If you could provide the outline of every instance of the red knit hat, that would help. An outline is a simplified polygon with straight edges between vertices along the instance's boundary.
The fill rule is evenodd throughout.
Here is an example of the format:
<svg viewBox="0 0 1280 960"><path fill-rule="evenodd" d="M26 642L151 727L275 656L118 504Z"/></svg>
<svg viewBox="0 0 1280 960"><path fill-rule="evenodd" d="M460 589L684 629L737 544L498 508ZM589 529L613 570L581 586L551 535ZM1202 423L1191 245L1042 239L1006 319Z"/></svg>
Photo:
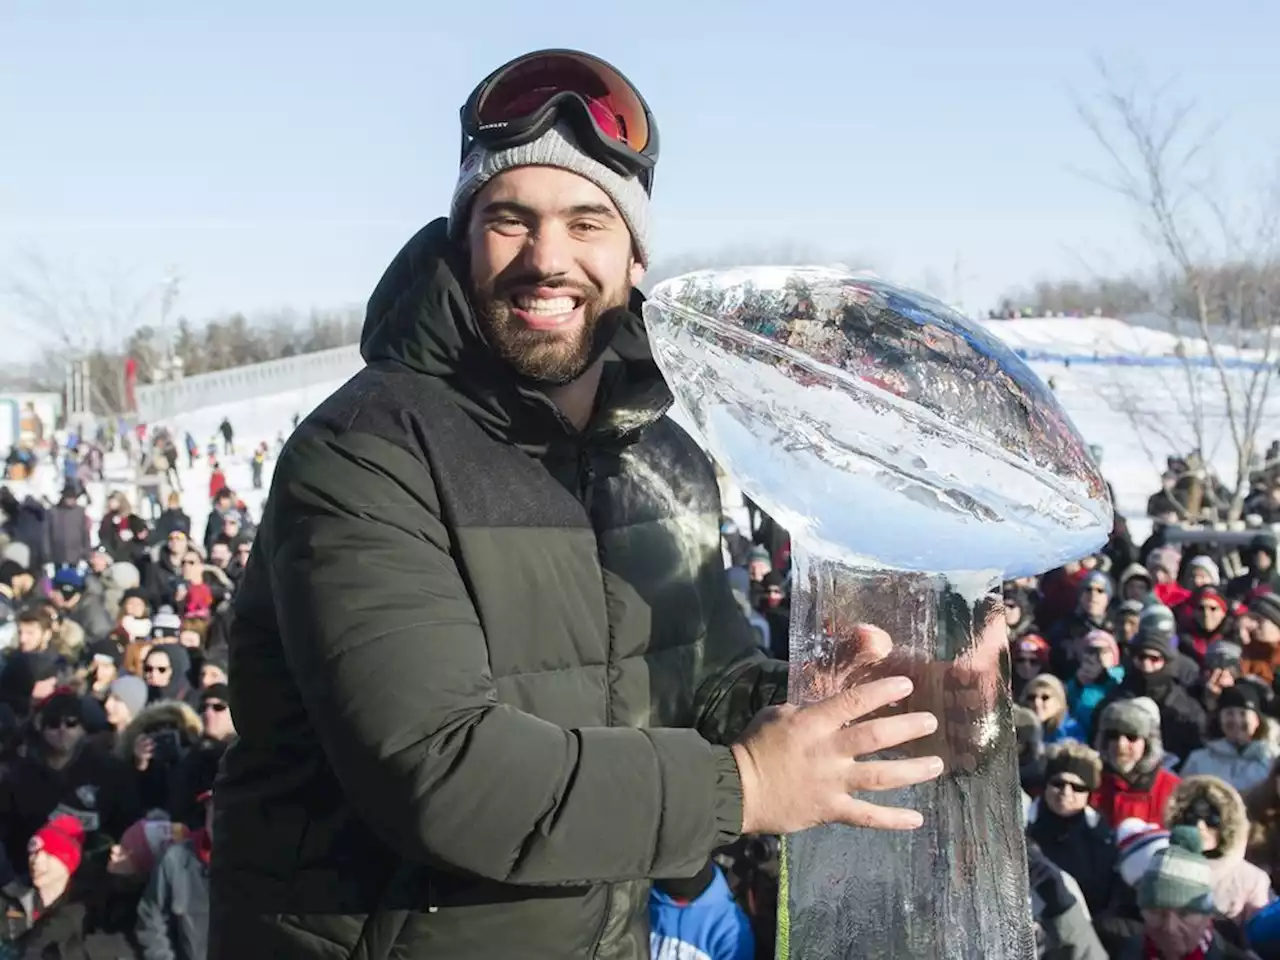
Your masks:
<svg viewBox="0 0 1280 960"><path fill-rule="evenodd" d="M84 829L79 819L69 814L63 814L54 817L33 835L28 847L29 853L34 853L42 850L62 863L67 869L69 874L74 874L81 862Z"/></svg>

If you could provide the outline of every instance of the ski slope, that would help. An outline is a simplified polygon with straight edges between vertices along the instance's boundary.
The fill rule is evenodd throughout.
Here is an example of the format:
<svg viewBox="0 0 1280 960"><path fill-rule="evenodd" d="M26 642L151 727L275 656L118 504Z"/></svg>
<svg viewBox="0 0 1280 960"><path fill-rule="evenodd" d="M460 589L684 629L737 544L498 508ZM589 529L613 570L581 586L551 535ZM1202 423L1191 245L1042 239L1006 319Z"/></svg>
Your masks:
<svg viewBox="0 0 1280 960"><path fill-rule="evenodd" d="M1202 425L1204 451L1226 482L1235 480L1235 456L1219 374L1208 363L1190 367L1173 356L1178 342L1171 334L1104 318L1036 318L983 322L986 327L1028 358L1031 368L1050 384L1086 440L1103 448L1102 470L1115 489L1118 510L1129 518L1136 537L1150 529L1144 516L1147 497L1157 489L1166 456L1185 454L1197 445L1196 422ZM252 491L249 458L256 444L266 440L274 454L278 440L290 434L294 416L304 417L344 382L333 380L260 398L226 403L176 416L165 422L180 439L188 430L204 450L225 416L235 428L235 453L220 458L229 483L244 499L256 520L260 515L273 463L268 460L263 491ZM209 470L202 460L195 469L183 471L183 504L199 536L207 522ZM1266 407L1259 442L1262 447L1280 435L1280 386ZM56 497L57 479L47 472L43 483L36 483L35 492ZM1232 364L1252 361L1257 358L1223 349L1222 353ZM1204 343L1188 342L1183 351L1193 358L1204 354ZM1247 369L1229 369L1228 374L1239 385L1252 373ZM89 488L94 507L100 509L105 490ZM1193 415L1190 397L1195 394L1202 412ZM737 497L730 481L727 497Z"/></svg>

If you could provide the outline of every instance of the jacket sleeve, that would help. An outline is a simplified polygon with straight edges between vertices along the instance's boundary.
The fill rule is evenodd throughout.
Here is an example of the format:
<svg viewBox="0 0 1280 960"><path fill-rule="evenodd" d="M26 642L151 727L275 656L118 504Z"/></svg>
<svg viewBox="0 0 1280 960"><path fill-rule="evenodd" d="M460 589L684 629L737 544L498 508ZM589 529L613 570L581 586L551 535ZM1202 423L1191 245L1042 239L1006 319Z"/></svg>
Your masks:
<svg viewBox="0 0 1280 960"><path fill-rule="evenodd" d="M167 865L163 858L150 875L143 895L138 904L135 934L144 960L176 960L176 954L169 936L168 917L171 897Z"/></svg>
<svg viewBox="0 0 1280 960"><path fill-rule="evenodd" d="M722 558L719 527L723 509L713 468L699 450L705 470L704 480L714 511L707 519L699 586L708 607L703 667L695 703L696 727L705 738L715 744L731 744L758 712L768 706L787 702L789 663L770 659L762 651L729 582Z"/></svg>
<svg viewBox="0 0 1280 960"><path fill-rule="evenodd" d="M731 753L688 729L563 728L498 702L489 666L487 638L454 559L429 472L415 456L378 437L350 432L301 438L281 459L265 528L276 615L286 659L327 758L356 812L397 851L410 860L438 862L491 879L520 884L562 884L693 874L705 863L712 849L735 838L741 827L741 785Z"/></svg>

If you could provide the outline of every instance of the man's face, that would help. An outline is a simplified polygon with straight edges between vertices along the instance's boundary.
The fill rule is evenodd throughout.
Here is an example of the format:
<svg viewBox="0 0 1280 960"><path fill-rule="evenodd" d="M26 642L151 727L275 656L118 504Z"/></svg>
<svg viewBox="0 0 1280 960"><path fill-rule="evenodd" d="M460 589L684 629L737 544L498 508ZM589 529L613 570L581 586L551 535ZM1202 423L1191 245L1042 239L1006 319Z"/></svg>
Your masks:
<svg viewBox="0 0 1280 960"><path fill-rule="evenodd" d="M1271 568L1271 556L1266 550L1256 550L1252 557L1251 569L1256 572L1261 573L1267 571Z"/></svg>
<svg viewBox="0 0 1280 960"><path fill-rule="evenodd" d="M212 697L206 697L201 704L201 718L204 724L205 735L211 739L223 741L235 733L234 723L228 704L220 698Z"/></svg>
<svg viewBox="0 0 1280 960"><path fill-rule="evenodd" d="M185 534L179 531L176 531L169 534L167 540L168 550L172 556L180 556L187 550L187 539Z"/></svg>
<svg viewBox="0 0 1280 960"><path fill-rule="evenodd" d="M17 642L19 650L23 652L36 652L46 648L51 638L51 632L44 629L39 623L23 621L18 624Z"/></svg>
<svg viewBox="0 0 1280 960"><path fill-rule="evenodd" d="M222 543L215 543L210 551L210 561L216 566L225 570L231 559L231 553L229 545Z"/></svg>
<svg viewBox="0 0 1280 960"><path fill-rule="evenodd" d="M1225 619L1226 614L1221 605L1211 599L1202 599L1195 610L1196 619L1207 633L1211 634L1217 631Z"/></svg>
<svg viewBox="0 0 1280 960"><path fill-rule="evenodd" d="M1144 930L1164 958L1184 958L1196 949L1211 923L1211 916L1199 913L1188 913L1167 909L1143 909L1142 913Z"/></svg>
<svg viewBox="0 0 1280 960"><path fill-rule="evenodd" d="M1143 738L1116 731L1110 731L1107 736L1105 742L1105 748L1108 758L1117 769L1126 773L1132 770L1143 757L1145 753L1146 743Z"/></svg>
<svg viewBox="0 0 1280 960"><path fill-rule="evenodd" d="M626 306L632 289L643 277L643 266L634 260L631 233L610 197L595 184L569 171L548 167L522 167L502 173L486 184L475 199L467 232L474 309L492 349L521 375L553 383L569 383L581 376L589 365L600 315L612 308Z"/></svg>
<svg viewBox="0 0 1280 960"><path fill-rule="evenodd" d="M110 566L111 560L109 555L99 551L95 551L90 558L90 566L94 573L100 575Z"/></svg>
<svg viewBox="0 0 1280 960"><path fill-rule="evenodd" d="M126 599L122 602L121 609L122 615L132 617L136 619L144 618L146 615L146 606L145 602L141 597L133 596Z"/></svg>
<svg viewBox="0 0 1280 960"><path fill-rule="evenodd" d="M72 753L84 735L84 729L78 716L66 713L43 716L41 723L42 738L51 753L64 756Z"/></svg>
<svg viewBox="0 0 1280 960"><path fill-rule="evenodd" d="M1106 613L1109 603L1109 596L1105 587L1097 583L1092 583L1083 590L1080 601L1081 608L1085 614L1094 618L1099 618Z"/></svg>

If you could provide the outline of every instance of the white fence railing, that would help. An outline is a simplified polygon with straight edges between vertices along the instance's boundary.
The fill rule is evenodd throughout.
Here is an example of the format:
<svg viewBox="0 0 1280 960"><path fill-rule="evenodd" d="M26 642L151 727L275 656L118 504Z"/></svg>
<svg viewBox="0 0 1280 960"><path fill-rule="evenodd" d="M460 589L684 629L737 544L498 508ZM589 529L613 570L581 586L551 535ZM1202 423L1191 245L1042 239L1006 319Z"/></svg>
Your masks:
<svg viewBox="0 0 1280 960"><path fill-rule="evenodd" d="M138 415L142 422L151 423L194 411L227 403L229 399L248 400L305 388L320 383L337 381L354 375L364 366L358 346L352 345L259 363L206 374L200 374L169 382L139 386L136 391Z"/></svg>

